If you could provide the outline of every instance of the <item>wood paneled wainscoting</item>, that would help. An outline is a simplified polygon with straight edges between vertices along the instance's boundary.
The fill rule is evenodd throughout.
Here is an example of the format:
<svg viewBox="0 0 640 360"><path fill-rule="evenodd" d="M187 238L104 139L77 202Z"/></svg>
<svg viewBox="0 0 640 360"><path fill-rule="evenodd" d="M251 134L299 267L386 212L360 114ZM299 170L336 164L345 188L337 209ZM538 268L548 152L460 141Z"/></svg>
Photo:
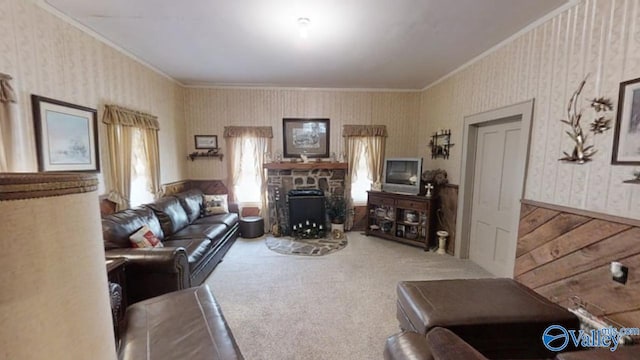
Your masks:
<svg viewBox="0 0 640 360"><path fill-rule="evenodd" d="M640 221L526 200L522 200L514 278L544 296L567 307L571 306L573 297L579 297L595 315L604 316L621 326L630 327L640 327ZM619 261L630 269L626 285L613 281L609 266L612 261Z"/></svg>

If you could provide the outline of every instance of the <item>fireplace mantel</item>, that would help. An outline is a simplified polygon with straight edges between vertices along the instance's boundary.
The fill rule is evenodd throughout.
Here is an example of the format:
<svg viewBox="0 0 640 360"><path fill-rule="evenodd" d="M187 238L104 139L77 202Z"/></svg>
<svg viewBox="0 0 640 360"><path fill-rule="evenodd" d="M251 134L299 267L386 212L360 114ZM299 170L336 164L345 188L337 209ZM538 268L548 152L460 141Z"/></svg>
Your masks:
<svg viewBox="0 0 640 360"><path fill-rule="evenodd" d="M312 161L308 163L296 162L267 163L262 165L264 168L270 170L309 170L320 169L335 170L339 169L348 170L348 163L318 162Z"/></svg>

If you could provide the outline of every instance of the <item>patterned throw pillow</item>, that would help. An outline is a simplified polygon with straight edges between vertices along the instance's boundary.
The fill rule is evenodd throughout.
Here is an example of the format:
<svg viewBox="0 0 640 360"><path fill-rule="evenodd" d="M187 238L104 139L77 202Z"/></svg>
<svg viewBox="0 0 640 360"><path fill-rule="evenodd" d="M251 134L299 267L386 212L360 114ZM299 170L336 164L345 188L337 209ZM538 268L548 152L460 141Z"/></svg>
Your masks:
<svg viewBox="0 0 640 360"><path fill-rule="evenodd" d="M228 207L227 196L226 194L222 195L204 195L203 211L203 215L205 216L219 214L224 214L229 213Z"/></svg>
<svg viewBox="0 0 640 360"><path fill-rule="evenodd" d="M132 247L137 248L148 248L163 247L162 243L148 227L147 225L144 225L129 237Z"/></svg>

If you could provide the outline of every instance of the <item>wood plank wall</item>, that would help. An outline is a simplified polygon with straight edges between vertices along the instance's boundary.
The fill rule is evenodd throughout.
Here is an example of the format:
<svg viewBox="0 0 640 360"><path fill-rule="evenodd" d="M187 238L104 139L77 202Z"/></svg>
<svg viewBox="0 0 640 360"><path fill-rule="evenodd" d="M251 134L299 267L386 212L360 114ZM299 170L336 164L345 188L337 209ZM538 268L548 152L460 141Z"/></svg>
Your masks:
<svg viewBox="0 0 640 360"><path fill-rule="evenodd" d="M438 187L438 192L440 207L437 214L438 218L436 223L437 225L437 230L446 230L449 234L447 242L447 253L454 256L455 246L455 236L457 215L458 193L458 185L452 184L447 184Z"/></svg>
<svg viewBox="0 0 640 360"><path fill-rule="evenodd" d="M571 306L571 297L578 296L595 315L603 315L624 327L640 327L640 221L531 201L523 200L521 209L515 270L514 275L515 279L555 302L565 306ZM613 261L619 261L630 269L626 286L612 280L609 264Z"/></svg>

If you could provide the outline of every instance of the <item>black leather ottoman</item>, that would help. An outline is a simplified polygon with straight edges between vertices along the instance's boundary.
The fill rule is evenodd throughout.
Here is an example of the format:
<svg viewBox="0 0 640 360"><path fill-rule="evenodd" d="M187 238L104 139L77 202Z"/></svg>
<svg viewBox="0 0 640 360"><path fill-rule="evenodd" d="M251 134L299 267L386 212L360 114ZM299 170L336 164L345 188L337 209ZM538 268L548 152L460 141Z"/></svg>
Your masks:
<svg viewBox="0 0 640 360"><path fill-rule="evenodd" d="M246 238L254 238L262 236L264 233L264 221L262 217L258 216L250 216L239 219L239 232L241 237Z"/></svg>
<svg viewBox="0 0 640 360"><path fill-rule="evenodd" d="M548 300L526 287L511 279L459 279L461 280L415 281L400 282L397 287L397 315L401 329L413 331L425 335L433 327L443 327L452 331L488 358L538 358L553 357L554 354L545 348L541 340L544 330L551 325L561 325L568 329L579 329L579 319L567 310Z"/></svg>

